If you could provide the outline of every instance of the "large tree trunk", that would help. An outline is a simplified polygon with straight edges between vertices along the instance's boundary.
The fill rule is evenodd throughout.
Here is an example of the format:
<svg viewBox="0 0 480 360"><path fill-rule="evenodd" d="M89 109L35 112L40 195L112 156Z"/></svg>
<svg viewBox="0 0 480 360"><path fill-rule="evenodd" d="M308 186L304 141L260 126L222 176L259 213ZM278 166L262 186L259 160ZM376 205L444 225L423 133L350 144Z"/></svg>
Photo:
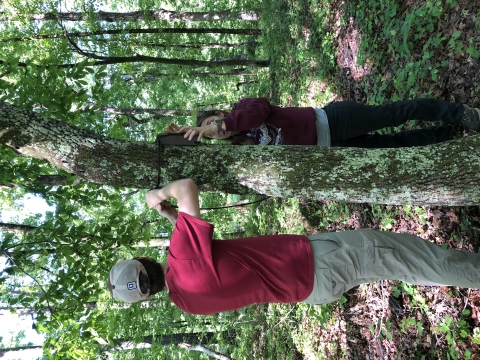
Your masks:
<svg viewBox="0 0 480 360"><path fill-rule="evenodd" d="M82 21L92 17L100 21L109 22L127 22L153 20L160 20L173 22L210 21L230 21L234 20L245 21L255 21L259 20L259 13L255 11L230 11L204 12L192 12L170 11L161 9L159 10L124 12L125 13L97 11L94 14L77 12L61 13L49 13L26 15L21 16L22 20L27 19L33 21L45 21L49 20L60 21ZM19 15L12 15L8 16L1 16L0 21L14 21L19 19Z"/></svg>
<svg viewBox="0 0 480 360"><path fill-rule="evenodd" d="M163 34L161 33L169 34L173 33L190 34L226 34L249 35L262 35L262 30L256 29L251 29L211 28L155 28L151 29L120 29L102 30L91 32L72 32L68 33L69 38L78 37L86 37L95 36L112 35L135 34ZM63 32L58 34L42 34L1 39L0 42L14 42L36 40L46 39L67 38Z"/></svg>
<svg viewBox="0 0 480 360"><path fill-rule="evenodd" d="M474 136L436 145L413 148L390 149L326 148L311 146L237 146L234 151L228 146L166 146L161 152L159 161L155 143L130 142L104 137L2 102L0 106L0 143L13 147L22 154L44 159L56 166L90 181L111 185L149 189L155 187L157 180L157 169L160 162L159 184L163 185L177 179L191 177L206 190L234 193L250 193L255 192L278 197L300 197L308 199L393 204L423 204L476 205L480 203L480 136Z"/></svg>

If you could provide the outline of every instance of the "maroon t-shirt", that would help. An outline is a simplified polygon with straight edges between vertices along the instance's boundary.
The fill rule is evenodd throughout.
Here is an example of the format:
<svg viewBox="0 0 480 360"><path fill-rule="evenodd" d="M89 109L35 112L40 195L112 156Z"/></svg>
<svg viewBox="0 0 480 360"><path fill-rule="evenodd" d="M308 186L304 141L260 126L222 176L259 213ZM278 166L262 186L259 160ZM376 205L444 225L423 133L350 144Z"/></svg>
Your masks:
<svg viewBox="0 0 480 360"><path fill-rule="evenodd" d="M299 302L307 298L312 293L314 273L311 247L307 237L299 235L276 235L230 240L212 240L213 225L180 212L172 235L168 258L169 267L166 273L166 279L169 289L169 298L181 309L192 314L209 314L237 309L251 304L271 302L280 303Z"/></svg>
<svg viewBox="0 0 480 360"><path fill-rule="evenodd" d="M270 104L266 98L247 98L240 101L235 107L230 114L223 119L227 131L238 131L239 135L253 140L255 144L268 145L317 145L316 120L314 109L310 107L305 108L293 107L288 107L284 108L276 106Z"/></svg>

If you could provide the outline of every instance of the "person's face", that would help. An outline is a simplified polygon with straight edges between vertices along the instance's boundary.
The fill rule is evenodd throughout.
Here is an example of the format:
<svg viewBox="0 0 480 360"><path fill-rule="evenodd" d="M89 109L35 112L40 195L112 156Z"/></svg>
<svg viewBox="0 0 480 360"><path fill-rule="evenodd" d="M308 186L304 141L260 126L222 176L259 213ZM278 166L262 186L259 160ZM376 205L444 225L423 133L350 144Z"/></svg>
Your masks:
<svg viewBox="0 0 480 360"><path fill-rule="evenodd" d="M201 122L201 126L205 126L210 125L214 120L221 119L222 119L226 116L221 112L219 112L215 115L213 115L206 118ZM234 131L219 131L221 132L215 134L211 136L209 136L209 138L218 139L223 139L228 138L236 134L236 132Z"/></svg>

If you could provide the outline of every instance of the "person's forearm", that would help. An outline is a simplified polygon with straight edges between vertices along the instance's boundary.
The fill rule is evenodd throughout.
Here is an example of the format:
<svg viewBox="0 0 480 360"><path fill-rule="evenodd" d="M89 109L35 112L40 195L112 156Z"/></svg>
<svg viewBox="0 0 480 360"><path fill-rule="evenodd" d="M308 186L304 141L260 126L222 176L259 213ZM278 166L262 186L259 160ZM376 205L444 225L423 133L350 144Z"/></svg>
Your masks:
<svg viewBox="0 0 480 360"><path fill-rule="evenodd" d="M199 203L197 186L192 179L183 179L172 182L157 190L151 190L146 195L146 201L149 207L154 207L168 199L173 198L177 199L178 206L178 210L200 219ZM170 220L171 221L177 218Z"/></svg>
<svg viewBox="0 0 480 360"><path fill-rule="evenodd" d="M167 216L166 217L174 227L175 227L178 215L178 212L177 214L176 210L174 214L170 214Z"/></svg>
<svg viewBox="0 0 480 360"><path fill-rule="evenodd" d="M174 198L178 200L178 196L181 196L183 187L185 189L185 184L189 179L181 179L183 180L178 180L170 183L159 189L152 190L148 192L149 199L147 199L149 206L153 207L158 204L162 202L171 198Z"/></svg>

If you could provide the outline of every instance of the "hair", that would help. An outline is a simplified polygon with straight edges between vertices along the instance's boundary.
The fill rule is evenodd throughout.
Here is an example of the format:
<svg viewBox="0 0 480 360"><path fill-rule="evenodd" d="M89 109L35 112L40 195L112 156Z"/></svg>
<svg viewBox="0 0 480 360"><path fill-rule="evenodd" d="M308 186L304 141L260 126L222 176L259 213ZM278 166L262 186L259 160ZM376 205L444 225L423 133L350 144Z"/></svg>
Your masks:
<svg viewBox="0 0 480 360"><path fill-rule="evenodd" d="M151 258L144 257L136 258L144 267L148 276L140 272L139 280L140 284L140 289L143 294L148 294L153 295L165 289L165 276L162 268L160 264L155 260Z"/></svg>
<svg viewBox="0 0 480 360"><path fill-rule="evenodd" d="M202 122L207 118L211 116L218 115L219 111L220 112L224 114L224 116L228 116L229 112L223 110L217 109L213 109L215 110L210 110L198 112L196 115L196 126L199 127L200 127Z"/></svg>
<svg viewBox="0 0 480 360"><path fill-rule="evenodd" d="M229 112L223 110L217 109L213 109L215 110L210 110L199 112L197 113L196 118L196 127L200 127L202 122L207 118L211 116L218 115L219 112L223 113L225 117L229 115ZM254 144L253 140L247 138L242 136L234 135L230 137L222 140L227 142L231 145L254 145Z"/></svg>

